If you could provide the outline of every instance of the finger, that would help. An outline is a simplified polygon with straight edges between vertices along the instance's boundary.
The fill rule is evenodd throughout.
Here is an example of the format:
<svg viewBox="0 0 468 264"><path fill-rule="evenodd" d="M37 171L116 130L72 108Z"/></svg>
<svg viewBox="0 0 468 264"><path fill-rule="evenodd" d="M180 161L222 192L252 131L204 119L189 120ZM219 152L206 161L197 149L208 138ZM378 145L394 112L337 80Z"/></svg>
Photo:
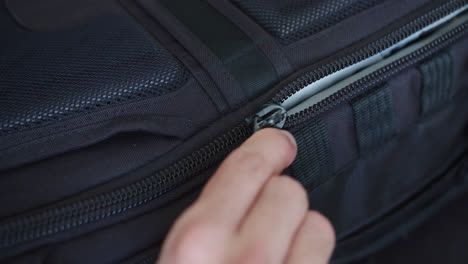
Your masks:
<svg viewBox="0 0 468 264"><path fill-rule="evenodd" d="M265 185L264 189L250 211L240 229L240 238L247 247L252 248L256 248L266 259L264 263L283 263L286 257L296 231L300 226L308 210L308 201L306 192L299 182L287 176L275 176Z"/></svg>
<svg viewBox="0 0 468 264"><path fill-rule="evenodd" d="M296 145L293 137L287 132L275 129L265 129L256 133L226 159L208 183L195 205L200 210L206 212L206 217L219 224L227 225L225 227L237 228L240 222L248 210L265 183L272 175L279 175L285 168L291 164L295 157L296 153Z"/></svg>
<svg viewBox="0 0 468 264"><path fill-rule="evenodd" d="M326 218L317 212L309 212L306 217L301 227L298 231L294 242L292 246L286 263L289 264L308 264L312 263L317 264L325 264L329 262L332 253L335 245L335 234L332 226Z"/></svg>

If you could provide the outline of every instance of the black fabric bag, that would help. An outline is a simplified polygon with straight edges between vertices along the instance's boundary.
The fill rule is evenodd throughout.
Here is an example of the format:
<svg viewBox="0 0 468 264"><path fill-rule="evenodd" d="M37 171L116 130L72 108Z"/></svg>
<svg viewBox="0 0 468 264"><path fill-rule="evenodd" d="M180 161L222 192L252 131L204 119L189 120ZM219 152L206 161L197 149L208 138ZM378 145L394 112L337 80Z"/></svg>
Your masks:
<svg viewBox="0 0 468 264"><path fill-rule="evenodd" d="M0 263L153 263L159 248L173 221L194 199L223 158L257 130L267 127L287 129L295 135L298 143L298 158L287 171L306 187L312 207L330 218L337 232L337 244L332 263L362 261L404 236L464 194L468 187L468 37L468 1L460 0L162 0L80 0L0 0L0 208ZM398 262L413 261L419 256L403 257ZM382 253L375 258L390 259Z"/></svg>

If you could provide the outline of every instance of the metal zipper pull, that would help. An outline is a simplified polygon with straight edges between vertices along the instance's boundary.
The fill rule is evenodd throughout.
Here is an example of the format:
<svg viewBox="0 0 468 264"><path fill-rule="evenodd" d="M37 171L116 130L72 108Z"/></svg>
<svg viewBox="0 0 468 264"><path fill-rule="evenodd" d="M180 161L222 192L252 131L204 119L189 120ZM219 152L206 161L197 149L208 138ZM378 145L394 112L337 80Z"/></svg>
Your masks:
<svg viewBox="0 0 468 264"><path fill-rule="evenodd" d="M271 127L282 129L284 125L287 117L287 113L286 109L278 105L268 104L263 106L262 110L260 111L254 116L252 121L253 125L254 132L264 128Z"/></svg>

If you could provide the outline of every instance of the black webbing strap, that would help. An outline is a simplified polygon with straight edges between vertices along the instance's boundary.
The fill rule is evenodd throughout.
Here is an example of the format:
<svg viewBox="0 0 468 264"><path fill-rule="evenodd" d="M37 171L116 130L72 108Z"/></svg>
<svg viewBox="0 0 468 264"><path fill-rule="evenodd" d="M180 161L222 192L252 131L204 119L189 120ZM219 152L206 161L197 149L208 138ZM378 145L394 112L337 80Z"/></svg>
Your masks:
<svg viewBox="0 0 468 264"><path fill-rule="evenodd" d="M426 62L420 66L420 70L423 76L423 85L421 99L421 109L423 116L437 109L444 104L449 101L453 87L453 58L450 53L443 53L438 56Z"/></svg>
<svg viewBox="0 0 468 264"><path fill-rule="evenodd" d="M222 62L231 73L249 98L253 98L277 81L278 77L273 65L251 39L234 24L215 9L204 0L161 0L162 4L181 22L209 48Z"/></svg>
<svg viewBox="0 0 468 264"><path fill-rule="evenodd" d="M351 102L353 110L356 132L361 155L365 155L389 140L395 133L395 121L392 96L391 91L387 85L375 89L370 93L360 97Z"/></svg>
<svg viewBox="0 0 468 264"><path fill-rule="evenodd" d="M303 184L308 191L311 191L327 181L333 176L333 163L330 146L328 132L323 120L318 118L312 122L295 132L294 135L297 141L298 149L298 153L296 159L291 167L292 173L295 178Z"/></svg>

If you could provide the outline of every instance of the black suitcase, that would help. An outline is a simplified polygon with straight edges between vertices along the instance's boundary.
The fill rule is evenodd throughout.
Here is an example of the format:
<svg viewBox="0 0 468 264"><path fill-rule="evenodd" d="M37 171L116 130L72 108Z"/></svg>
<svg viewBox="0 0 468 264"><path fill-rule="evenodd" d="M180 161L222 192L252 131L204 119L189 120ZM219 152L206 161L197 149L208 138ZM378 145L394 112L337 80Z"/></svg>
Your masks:
<svg viewBox="0 0 468 264"><path fill-rule="evenodd" d="M308 191L311 207L329 217L337 232L337 246L331 262L388 261L398 254L402 263L424 259L414 251L414 256L389 252L408 252L407 247L390 246L389 251L376 252L418 230L427 237L431 229L420 225L445 207L463 203L452 203L467 191L468 107L468 0L388 0L125 0L118 2L110 0L8 0L0 2L0 205L0 263L153 263L157 257L159 248L174 219L190 204L221 161L255 131L267 127L287 129L295 135L299 146L298 157L287 172L299 180ZM463 259L447 258L453 263L464 263ZM420 240L415 247L423 248Z"/></svg>

